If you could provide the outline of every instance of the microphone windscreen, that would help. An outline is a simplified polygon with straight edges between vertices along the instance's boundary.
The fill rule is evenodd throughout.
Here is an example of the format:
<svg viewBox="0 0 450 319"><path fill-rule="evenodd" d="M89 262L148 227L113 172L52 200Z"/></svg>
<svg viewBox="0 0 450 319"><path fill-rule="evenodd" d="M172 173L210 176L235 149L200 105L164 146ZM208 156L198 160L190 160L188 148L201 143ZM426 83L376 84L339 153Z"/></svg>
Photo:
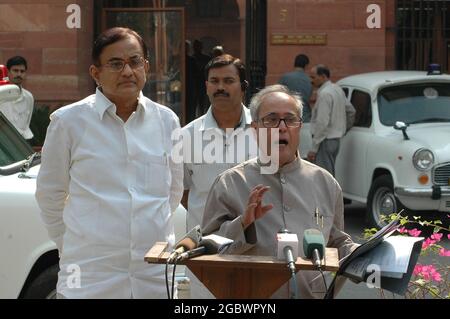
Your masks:
<svg viewBox="0 0 450 319"><path fill-rule="evenodd" d="M186 250L194 249L194 248L198 247L199 244L202 238L201 229L199 225L197 225L186 234L180 241L176 243L175 247L177 248L182 247L186 248Z"/></svg>
<svg viewBox="0 0 450 319"><path fill-rule="evenodd" d="M233 243L233 240L232 240L228 238L213 234L209 234L211 235L205 236L203 237L199 245L205 247L205 253L208 254L213 254L220 253L226 249L227 247Z"/></svg>
<svg viewBox="0 0 450 319"><path fill-rule="evenodd" d="M315 229L308 229L304 231L303 242L303 248L306 258L311 259L312 259L314 250L317 249L320 255L320 258L323 258L324 254L325 244L324 236L323 235L319 230Z"/></svg>

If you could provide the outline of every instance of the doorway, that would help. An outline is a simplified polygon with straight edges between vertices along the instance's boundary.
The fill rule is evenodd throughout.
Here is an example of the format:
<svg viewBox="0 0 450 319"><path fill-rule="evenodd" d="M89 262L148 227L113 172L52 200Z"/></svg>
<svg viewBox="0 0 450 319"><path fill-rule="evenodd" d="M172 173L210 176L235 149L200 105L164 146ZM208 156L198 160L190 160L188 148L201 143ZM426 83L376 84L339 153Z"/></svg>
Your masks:
<svg viewBox="0 0 450 319"><path fill-rule="evenodd" d="M264 87L266 72L266 30L267 0L193 0L189 1L177 0L100 0L94 2L94 16L99 18L94 21L95 30L94 35L95 39L105 28L116 26L128 26L140 32L149 47L154 50L150 52L151 72L149 80L144 90L144 94L153 100L169 107L176 112L180 119L182 125L187 124L188 120L203 115L209 107L209 102L207 98L202 100L201 95L197 100L194 107L186 107L192 89L188 88L186 45L191 46L189 56L195 55L192 46L196 42L200 42L202 47L202 54L211 58L213 47L219 45L223 47L224 52L240 58L246 64L247 72L247 77L250 83L245 102L260 88ZM194 83L204 83L204 78L195 78ZM196 88L206 96L204 87ZM199 73L203 75L202 65Z"/></svg>

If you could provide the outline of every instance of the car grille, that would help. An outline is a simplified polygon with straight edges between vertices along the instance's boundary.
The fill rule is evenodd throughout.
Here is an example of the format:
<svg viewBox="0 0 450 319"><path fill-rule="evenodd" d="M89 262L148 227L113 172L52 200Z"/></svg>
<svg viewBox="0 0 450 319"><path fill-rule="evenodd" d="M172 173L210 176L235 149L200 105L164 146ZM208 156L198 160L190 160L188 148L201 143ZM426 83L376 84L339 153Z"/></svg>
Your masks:
<svg viewBox="0 0 450 319"><path fill-rule="evenodd" d="M442 186L449 186L450 184L450 163L446 163L435 168L433 174L433 182L435 185Z"/></svg>

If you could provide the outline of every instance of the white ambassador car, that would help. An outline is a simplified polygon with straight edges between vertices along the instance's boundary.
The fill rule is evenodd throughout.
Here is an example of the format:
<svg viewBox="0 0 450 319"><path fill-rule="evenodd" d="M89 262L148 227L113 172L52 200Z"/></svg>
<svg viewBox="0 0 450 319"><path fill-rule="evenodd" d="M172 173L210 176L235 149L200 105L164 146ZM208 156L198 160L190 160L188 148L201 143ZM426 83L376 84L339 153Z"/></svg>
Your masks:
<svg viewBox="0 0 450 319"><path fill-rule="evenodd" d="M397 212L404 206L409 210L420 211L425 218L427 212L438 213L442 221L448 220L447 214L450 210L450 76L416 71L388 71L356 75L343 78L338 83L343 89L356 110L355 126L342 138L336 165L336 178L342 187L345 198L367 204L367 221L373 226L380 227L384 224L380 216ZM309 123L305 123L301 133L300 153L305 156L310 148L311 142Z"/></svg>
<svg viewBox="0 0 450 319"><path fill-rule="evenodd" d="M40 155L36 153L0 112L0 299L11 298L54 298L58 271L58 255L55 244L50 240L40 218L40 211L35 200L36 177L40 166ZM177 239L181 238L185 232L185 209L180 205L174 214L175 232Z"/></svg>

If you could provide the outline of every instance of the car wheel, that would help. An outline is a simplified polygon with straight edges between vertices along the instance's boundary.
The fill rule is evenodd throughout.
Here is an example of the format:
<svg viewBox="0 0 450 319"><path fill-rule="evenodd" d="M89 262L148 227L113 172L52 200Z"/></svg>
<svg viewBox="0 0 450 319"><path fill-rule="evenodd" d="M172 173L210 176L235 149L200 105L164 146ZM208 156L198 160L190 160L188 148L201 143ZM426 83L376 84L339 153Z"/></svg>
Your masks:
<svg viewBox="0 0 450 319"><path fill-rule="evenodd" d="M58 276L59 267L58 265L54 265L45 270L34 279L26 290L23 296L24 299L56 299L56 288Z"/></svg>
<svg viewBox="0 0 450 319"><path fill-rule="evenodd" d="M371 227L380 228L384 227L388 222L382 220L381 216L383 215L387 216L394 213L398 213L401 208L403 208L400 202L396 198L394 194L393 182L391 176L387 175L383 175L376 178L373 182L370 189L368 198L367 209L367 222Z"/></svg>

